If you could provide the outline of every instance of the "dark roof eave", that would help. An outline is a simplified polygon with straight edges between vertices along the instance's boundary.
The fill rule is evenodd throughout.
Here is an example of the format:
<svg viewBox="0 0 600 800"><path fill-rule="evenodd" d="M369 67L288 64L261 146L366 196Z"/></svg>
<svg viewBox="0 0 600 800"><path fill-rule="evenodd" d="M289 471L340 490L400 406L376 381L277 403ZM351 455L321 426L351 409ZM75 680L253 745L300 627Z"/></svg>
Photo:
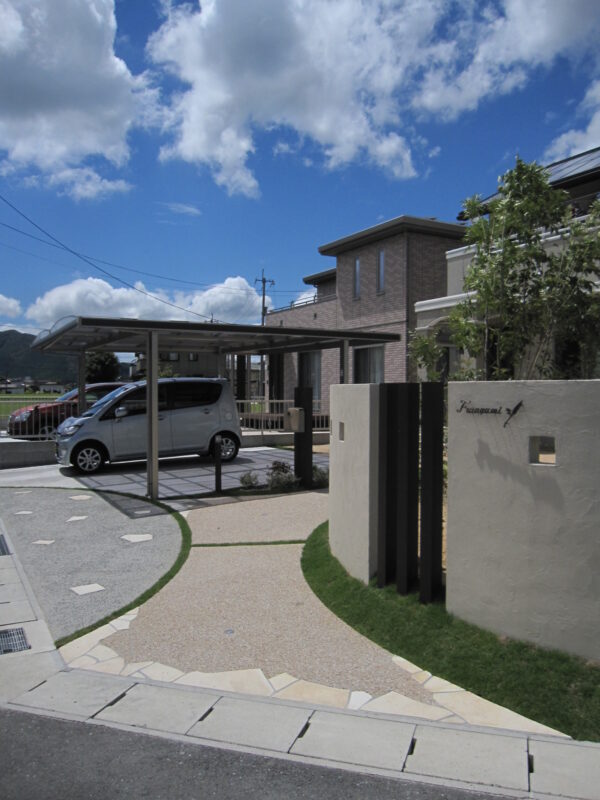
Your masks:
<svg viewBox="0 0 600 800"><path fill-rule="evenodd" d="M308 285L312 285L315 286L326 281L336 277L337 271L335 267L331 269L327 270L316 273L303 277L303 282Z"/></svg>
<svg viewBox="0 0 600 800"><path fill-rule="evenodd" d="M460 239L464 236L465 230L463 225L424 218L404 215L326 244L318 248L320 255L335 255L403 232L410 231L434 234Z"/></svg>

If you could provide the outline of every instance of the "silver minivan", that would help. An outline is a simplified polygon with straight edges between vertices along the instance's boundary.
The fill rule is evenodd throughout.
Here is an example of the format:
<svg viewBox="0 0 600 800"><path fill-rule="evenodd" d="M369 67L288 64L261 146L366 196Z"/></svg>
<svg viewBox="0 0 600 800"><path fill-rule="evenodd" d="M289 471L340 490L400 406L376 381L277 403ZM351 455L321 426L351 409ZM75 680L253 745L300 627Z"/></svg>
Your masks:
<svg viewBox="0 0 600 800"><path fill-rule="evenodd" d="M169 378L158 380L158 422L159 456L169 456L196 453L203 455L213 453L217 434L221 436L221 457L223 461L231 461L236 457L241 443L241 433L238 415L230 384L225 378ZM123 385L100 399L80 417L67 419L57 428L56 455L58 463L65 466L74 465L81 473L95 473L107 461L112 462L147 458L147 446L146 381Z"/></svg>

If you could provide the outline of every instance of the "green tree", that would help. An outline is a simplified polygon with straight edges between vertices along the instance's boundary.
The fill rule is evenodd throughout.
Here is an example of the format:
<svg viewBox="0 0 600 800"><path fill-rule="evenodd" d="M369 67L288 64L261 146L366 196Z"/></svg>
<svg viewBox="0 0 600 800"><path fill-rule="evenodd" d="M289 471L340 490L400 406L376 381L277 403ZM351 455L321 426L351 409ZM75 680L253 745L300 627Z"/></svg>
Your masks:
<svg viewBox="0 0 600 800"><path fill-rule="evenodd" d="M469 222L465 242L475 250L464 279L465 299L452 309L449 319L451 342L479 359L484 364L480 377L484 379L526 379L534 377L590 377L595 369L600 338L600 304L594 289L600 278L600 203L596 200L586 217L575 219L567 192L551 188L544 168L517 158L515 167L501 177L496 198L484 204L478 195L462 204Z"/></svg>
<svg viewBox="0 0 600 800"><path fill-rule="evenodd" d="M118 380L120 372L119 363L117 358L114 353L92 351L86 354L86 382L91 383L106 382Z"/></svg>

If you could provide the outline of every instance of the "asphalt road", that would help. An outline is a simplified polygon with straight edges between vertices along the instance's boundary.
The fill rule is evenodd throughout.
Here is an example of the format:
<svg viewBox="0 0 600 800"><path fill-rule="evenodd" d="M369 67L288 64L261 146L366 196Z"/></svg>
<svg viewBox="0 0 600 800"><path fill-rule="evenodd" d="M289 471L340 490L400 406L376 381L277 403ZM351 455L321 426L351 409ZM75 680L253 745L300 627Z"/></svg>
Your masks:
<svg viewBox="0 0 600 800"><path fill-rule="evenodd" d="M180 800L260 798L264 800L349 800L371 798L384 800L497 800L497 796L481 793L415 783L213 748L77 722L0 709L0 796L5 800L142 800Z"/></svg>

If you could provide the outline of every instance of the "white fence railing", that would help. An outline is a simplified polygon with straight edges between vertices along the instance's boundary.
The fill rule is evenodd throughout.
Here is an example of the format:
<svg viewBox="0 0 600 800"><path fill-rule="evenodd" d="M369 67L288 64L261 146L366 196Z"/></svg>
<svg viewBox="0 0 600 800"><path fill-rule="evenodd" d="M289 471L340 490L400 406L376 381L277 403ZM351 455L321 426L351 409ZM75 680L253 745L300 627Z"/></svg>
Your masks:
<svg viewBox="0 0 600 800"><path fill-rule="evenodd" d="M53 401L56 397L17 397L7 396L0 398L0 434L17 438L37 440L46 440L54 438L54 431L63 420L74 413L70 406L59 404L54 406Z"/></svg>
<svg viewBox="0 0 600 800"><path fill-rule="evenodd" d="M69 415L64 409L53 409L50 400L38 400L37 405L30 400L8 398L0 398L0 432L5 435L34 440L45 440L53 438L54 429ZM250 400L237 400L236 404L242 428L258 431L285 431L285 410L294 405L293 400L268 400L259 398ZM318 411L313 411L313 430L322 431L329 430L329 414ZM10 415L15 411L33 405L34 409L28 415L26 412L9 424Z"/></svg>
<svg viewBox="0 0 600 800"><path fill-rule="evenodd" d="M295 405L292 400L251 399L253 400L237 400L236 403L242 428L260 431L285 431L285 410ZM313 430L329 430L329 415L318 411L313 411Z"/></svg>

